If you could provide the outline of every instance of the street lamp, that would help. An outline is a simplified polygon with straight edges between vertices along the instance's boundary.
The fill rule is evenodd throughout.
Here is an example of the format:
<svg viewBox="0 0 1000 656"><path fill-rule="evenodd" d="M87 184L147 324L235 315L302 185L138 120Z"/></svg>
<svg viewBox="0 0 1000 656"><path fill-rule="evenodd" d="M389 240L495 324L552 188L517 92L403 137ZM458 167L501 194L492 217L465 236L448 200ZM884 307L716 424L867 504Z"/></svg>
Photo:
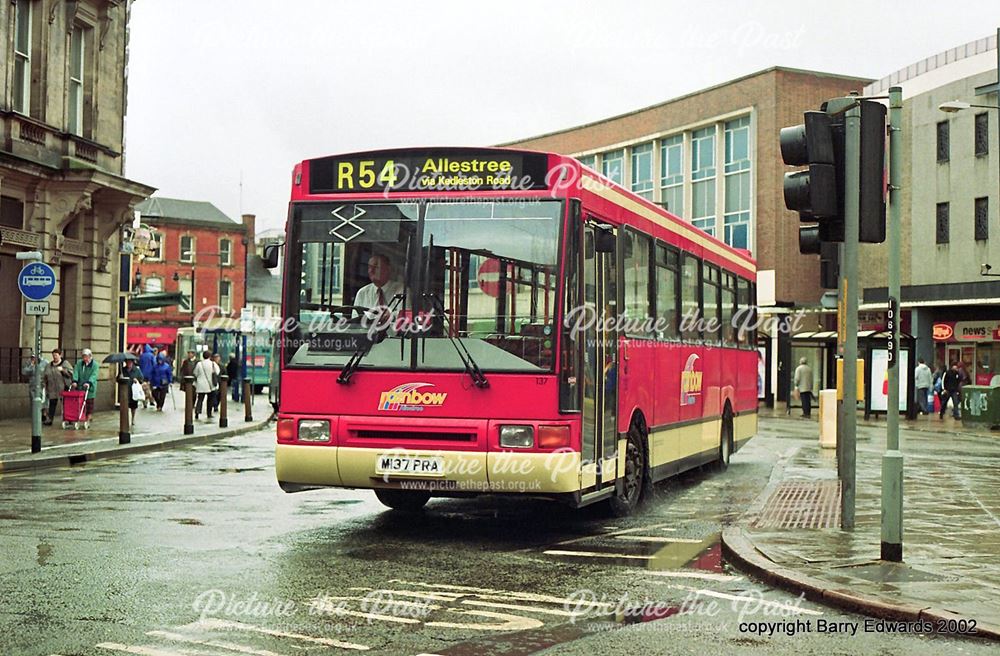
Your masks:
<svg viewBox="0 0 1000 656"><path fill-rule="evenodd" d="M980 276L989 276L1000 277L1000 273L990 273L991 269L992 269L991 265L987 263L981 264Z"/></svg>
<svg viewBox="0 0 1000 656"><path fill-rule="evenodd" d="M955 100L941 103L938 108L942 111L948 113L953 113L972 108L995 109L1000 109L1000 107L993 105L972 104Z"/></svg>

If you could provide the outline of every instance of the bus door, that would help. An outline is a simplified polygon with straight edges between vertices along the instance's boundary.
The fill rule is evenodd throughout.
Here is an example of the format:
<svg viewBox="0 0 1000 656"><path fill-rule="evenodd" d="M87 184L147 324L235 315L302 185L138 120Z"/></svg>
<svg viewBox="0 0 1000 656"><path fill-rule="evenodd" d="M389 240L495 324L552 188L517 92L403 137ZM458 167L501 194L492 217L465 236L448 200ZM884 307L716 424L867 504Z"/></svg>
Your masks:
<svg viewBox="0 0 1000 656"><path fill-rule="evenodd" d="M589 221L584 226L584 264L583 268L584 302L587 309L584 348L584 390L581 455L582 464L581 487L585 489L594 486L599 490L612 484L616 476L617 454L617 403L618 377L617 290L616 229L612 226Z"/></svg>

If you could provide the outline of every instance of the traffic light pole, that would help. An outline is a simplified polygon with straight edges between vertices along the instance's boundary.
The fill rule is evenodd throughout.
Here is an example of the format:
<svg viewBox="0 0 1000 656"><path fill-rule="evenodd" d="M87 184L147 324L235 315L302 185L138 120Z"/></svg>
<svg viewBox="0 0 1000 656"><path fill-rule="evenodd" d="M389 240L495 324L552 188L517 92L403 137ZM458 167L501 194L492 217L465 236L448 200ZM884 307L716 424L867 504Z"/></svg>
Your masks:
<svg viewBox="0 0 1000 656"><path fill-rule="evenodd" d="M889 205L887 239L888 255L888 293L893 325L890 337L890 353L895 357L888 370L887 440L882 462L881 532L881 560L902 562L902 518L903 456L899 448L899 340L898 336L900 287L901 193L900 186L902 89L897 86L889 89Z"/></svg>
<svg viewBox="0 0 1000 656"><path fill-rule="evenodd" d="M860 107L855 103L845 114L845 167L844 240L844 269L841 290L846 296L844 305L846 310L844 343L843 440L841 478L841 527L846 530L854 529L855 523L856 477L857 377L858 290L859 212L860 162Z"/></svg>

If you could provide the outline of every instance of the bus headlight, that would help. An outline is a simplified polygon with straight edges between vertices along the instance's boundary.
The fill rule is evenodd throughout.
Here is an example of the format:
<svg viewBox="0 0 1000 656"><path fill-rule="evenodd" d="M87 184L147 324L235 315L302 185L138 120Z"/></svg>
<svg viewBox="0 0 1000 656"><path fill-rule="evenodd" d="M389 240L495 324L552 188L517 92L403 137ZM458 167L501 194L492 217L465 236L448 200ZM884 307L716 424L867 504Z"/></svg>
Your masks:
<svg viewBox="0 0 1000 656"><path fill-rule="evenodd" d="M500 446L511 448L530 448L534 446L534 431L532 426L528 425L508 425L500 427Z"/></svg>
<svg viewBox="0 0 1000 656"><path fill-rule="evenodd" d="M298 440L308 442L328 442L330 439L330 422L327 420L300 420L298 426Z"/></svg>

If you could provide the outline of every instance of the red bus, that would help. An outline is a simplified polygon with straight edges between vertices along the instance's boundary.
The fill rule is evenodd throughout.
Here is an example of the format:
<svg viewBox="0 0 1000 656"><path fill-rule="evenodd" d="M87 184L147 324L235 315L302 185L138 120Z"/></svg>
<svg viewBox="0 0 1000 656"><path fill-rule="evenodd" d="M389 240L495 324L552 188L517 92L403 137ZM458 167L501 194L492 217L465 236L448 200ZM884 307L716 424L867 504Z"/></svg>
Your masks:
<svg viewBox="0 0 1000 656"><path fill-rule="evenodd" d="M380 501L396 509L418 509L432 496L514 494L553 497L577 507L604 500L620 515L633 510L655 481L707 463L728 464L730 455L756 432L757 368L754 322L755 263L746 251L735 250L569 158L557 154L507 149L427 148L357 153L307 160L295 166L285 248L276 475L282 489L292 492L323 487L372 488ZM264 258L276 265L276 247Z"/></svg>

